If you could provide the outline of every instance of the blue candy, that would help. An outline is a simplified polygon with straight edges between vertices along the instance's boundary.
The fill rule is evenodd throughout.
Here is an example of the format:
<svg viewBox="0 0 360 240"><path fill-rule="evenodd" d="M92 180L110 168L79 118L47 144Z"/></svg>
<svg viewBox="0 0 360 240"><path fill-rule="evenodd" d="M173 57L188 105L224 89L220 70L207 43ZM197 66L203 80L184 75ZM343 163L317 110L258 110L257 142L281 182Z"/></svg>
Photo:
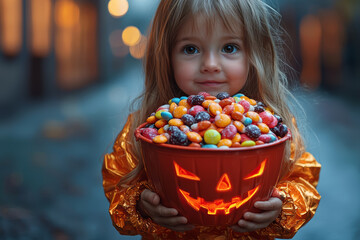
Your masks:
<svg viewBox="0 0 360 240"><path fill-rule="evenodd" d="M164 112L161 112L161 117L167 121L168 121L173 118L173 116L170 112L166 111L162 111Z"/></svg>
<svg viewBox="0 0 360 240"><path fill-rule="evenodd" d="M201 146L203 147L201 148L209 148L213 149L218 148L217 145L211 144L206 144Z"/></svg>

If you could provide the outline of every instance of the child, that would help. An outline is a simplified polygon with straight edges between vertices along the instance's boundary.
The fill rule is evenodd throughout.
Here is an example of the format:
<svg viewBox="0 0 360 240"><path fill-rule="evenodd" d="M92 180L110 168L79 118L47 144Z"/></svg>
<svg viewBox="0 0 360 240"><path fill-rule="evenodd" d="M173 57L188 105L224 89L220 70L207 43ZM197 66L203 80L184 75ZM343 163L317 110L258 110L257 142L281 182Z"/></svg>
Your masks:
<svg viewBox="0 0 360 240"><path fill-rule="evenodd" d="M303 151L303 143L286 103L286 96L291 95L286 89L286 77L282 70L283 64L279 50L279 38L276 28L280 24L275 21L277 16L274 10L259 0L161 0L155 16L149 38L145 64L145 89L141 99L141 109L129 115L127 122L115 142L113 153L105 155L103 169L103 184L106 196L110 202L109 210L114 226L121 234L132 235L140 234L146 239L268 239L293 237L297 230L310 220L314 214L321 198L315 188L318 182L320 167L312 155ZM252 98L263 102L281 116L292 132L291 156L287 155L280 181L272 197L267 201L257 201L254 206L259 209L260 213L247 212L233 227L206 227L189 225L185 217L179 216L177 210L162 205L161 200L149 184L145 173L138 144L134 138L134 128L144 122L154 109L176 96L196 94L202 90L213 95L226 91L232 95L240 92Z"/></svg>

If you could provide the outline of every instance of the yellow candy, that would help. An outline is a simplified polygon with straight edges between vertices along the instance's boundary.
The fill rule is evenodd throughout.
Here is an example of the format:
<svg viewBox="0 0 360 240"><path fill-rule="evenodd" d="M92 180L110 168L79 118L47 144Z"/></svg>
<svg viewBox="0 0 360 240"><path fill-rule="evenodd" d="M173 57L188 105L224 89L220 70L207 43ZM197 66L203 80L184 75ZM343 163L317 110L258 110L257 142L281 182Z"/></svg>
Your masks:
<svg viewBox="0 0 360 240"><path fill-rule="evenodd" d="M209 130L207 130L204 135L204 141L208 144L214 144L214 145L218 144L221 138L221 136L219 132L215 130L211 129Z"/></svg>
<svg viewBox="0 0 360 240"><path fill-rule="evenodd" d="M249 147L254 146L257 144L255 142L251 140L246 140L248 141L245 141L242 143L241 144L242 147Z"/></svg>

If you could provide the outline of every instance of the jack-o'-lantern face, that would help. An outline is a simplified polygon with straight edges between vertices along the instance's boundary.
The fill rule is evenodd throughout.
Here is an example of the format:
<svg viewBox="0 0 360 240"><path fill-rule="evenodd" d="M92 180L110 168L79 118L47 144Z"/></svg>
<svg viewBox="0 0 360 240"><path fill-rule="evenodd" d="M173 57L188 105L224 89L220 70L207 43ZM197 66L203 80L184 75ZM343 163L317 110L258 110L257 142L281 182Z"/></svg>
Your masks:
<svg viewBox="0 0 360 240"><path fill-rule="evenodd" d="M242 197L237 195L231 197L231 201L224 201L224 199L217 199L213 201L209 201L204 198L200 196L194 197L188 192L183 189L179 188L178 190L180 194L191 207L197 211L199 211L201 207L206 210L208 215L216 215L220 211L228 215L232 209L236 209L238 208L247 202L259 191L260 185L257 186L247 191L247 195ZM213 190L219 193L230 192L234 190L231 183L229 175L227 173L223 173L219 180ZM201 177L183 168L178 164L174 161L173 163L177 177L191 181L201 181ZM267 158L261 162L262 163L251 172L245 175L243 179L244 181L262 176L266 167Z"/></svg>

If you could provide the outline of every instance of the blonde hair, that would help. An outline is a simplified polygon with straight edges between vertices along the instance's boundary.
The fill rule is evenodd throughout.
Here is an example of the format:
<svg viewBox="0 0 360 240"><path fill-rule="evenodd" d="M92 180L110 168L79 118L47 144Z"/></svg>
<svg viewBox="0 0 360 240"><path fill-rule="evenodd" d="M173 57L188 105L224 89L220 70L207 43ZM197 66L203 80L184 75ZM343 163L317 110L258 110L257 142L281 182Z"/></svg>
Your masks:
<svg viewBox="0 0 360 240"><path fill-rule="evenodd" d="M290 159L290 145L287 149L286 156L288 160L286 164L286 172L292 164L304 151L303 141L293 120L293 116L287 104L289 98L295 99L287 88L287 78L285 72L287 66L283 61L281 33L279 15L276 11L260 0L161 0L152 23L144 65L145 73L145 88L143 93L137 100L142 102L141 107L135 114L134 128L144 122L153 110L175 96L181 96L185 93L176 85L171 65L171 52L178 31L184 21L199 15L205 18L209 29L214 21L220 19L228 29L237 32L242 31L244 38L244 43L250 65L248 78L241 92L247 96L262 102L271 108L282 117L284 122L292 132L292 141L296 147L294 154ZM139 175L143 168L142 161L139 161L139 165L125 178L130 180ZM135 142L135 154L140 157L139 147Z"/></svg>

